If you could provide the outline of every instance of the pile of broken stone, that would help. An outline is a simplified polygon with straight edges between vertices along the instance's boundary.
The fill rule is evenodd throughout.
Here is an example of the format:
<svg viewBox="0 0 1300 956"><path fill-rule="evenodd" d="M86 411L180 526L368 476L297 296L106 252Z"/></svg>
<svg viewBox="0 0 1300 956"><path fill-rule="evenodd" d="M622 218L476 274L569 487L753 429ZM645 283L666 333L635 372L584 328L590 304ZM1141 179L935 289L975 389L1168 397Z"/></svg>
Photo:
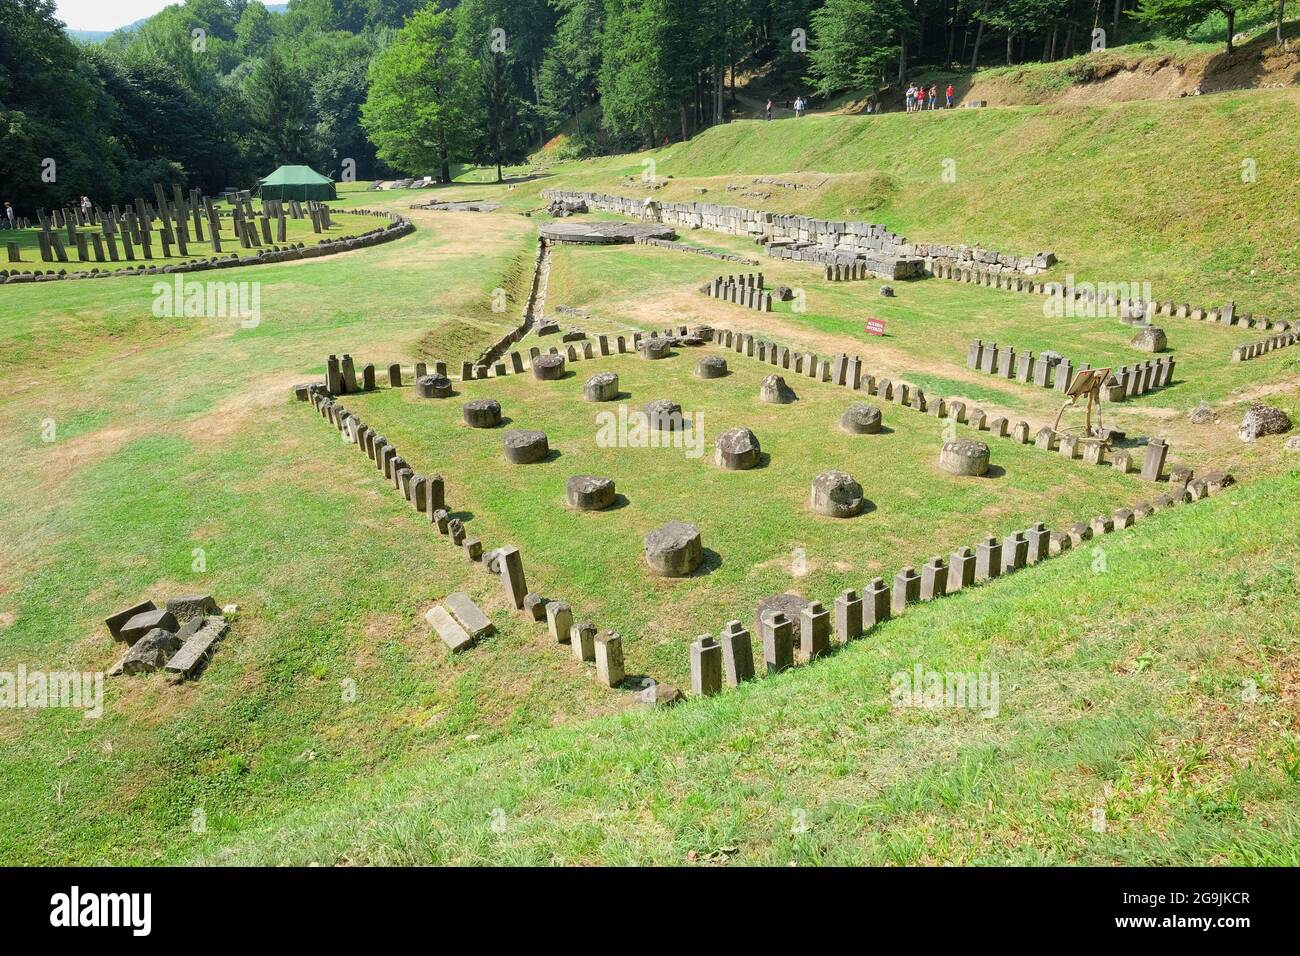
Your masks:
<svg viewBox="0 0 1300 956"><path fill-rule="evenodd" d="M128 645L129 649L119 662L109 671L108 675L149 673L162 669L179 681L194 676L209 657L216 645L229 631L226 615L238 610L234 604L221 609L210 595L191 594L169 598L160 609L150 599L112 615L104 621L113 639Z"/></svg>

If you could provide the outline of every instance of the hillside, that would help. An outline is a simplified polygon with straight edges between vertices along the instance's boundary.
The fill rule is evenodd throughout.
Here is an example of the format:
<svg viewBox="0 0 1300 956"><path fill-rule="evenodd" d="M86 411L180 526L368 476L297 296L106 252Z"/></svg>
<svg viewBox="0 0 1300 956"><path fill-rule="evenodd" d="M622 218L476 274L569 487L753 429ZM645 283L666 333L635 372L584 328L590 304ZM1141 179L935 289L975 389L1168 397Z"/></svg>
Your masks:
<svg viewBox="0 0 1300 956"><path fill-rule="evenodd" d="M832 218L877 221L916 241L976 244L1022 252L1050 249L1060 257L1059 273L1094 281L1152 282L1154 296L1209 304L1235 298L1248 310L1287 317L1295 308L1293 290L1300 274L1300 213L1288 197L1300 175L1300 158L1293 145L1300 91L1289 89L1159 101L857 116L813 116L798 120L735 122L648 154L659 177L671 177L656 198L717 202ZM574 186L640 196L643 156L607 157L553 170ZM756 176L801 184L799 189L754 181ZM954 161L955 182L944 182L945 161Z"/></svg>

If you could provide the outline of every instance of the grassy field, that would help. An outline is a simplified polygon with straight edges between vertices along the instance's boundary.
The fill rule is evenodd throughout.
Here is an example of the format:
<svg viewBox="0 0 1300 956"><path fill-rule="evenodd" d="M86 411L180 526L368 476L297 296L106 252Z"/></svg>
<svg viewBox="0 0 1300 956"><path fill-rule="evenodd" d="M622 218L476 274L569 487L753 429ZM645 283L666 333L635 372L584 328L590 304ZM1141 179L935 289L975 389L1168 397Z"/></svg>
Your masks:
<svg viewBox="0 0 1300 956"><path fill-rule="evenodd" d="M1083 550L897 619L826 661L667 712L631 714L524 734L350 787L334 800L254 823L247 833L216 832L186 840L169 859L208 864L801 864L1181 864L1298 865L1300 750L1295 734L1300 551L1288 524L1300 479L1293 473L1157 516L1136 530L1107 539L1105 571ZM889 697L892 676L917 665L940 672L997 671L1002 703L992 720L961 709L895 709Z"/></svg>
<svg viewBox="0 0 1300 956"><path fill-rule="evenodd" d="M222 249L218 254L212 246L206 221L204 225L205 241L199 242L192 239L187 245L187 255L181 256L173 243L171 256L163 258L160 233L155 227L151 236L153 258L144 258L142 245L134 245L135 261L127 261L122 243L118 240L119 261L113 262L105 245L102 262L95 259L93 243L89 241L90 228L82 228L78 231L88 234L87 260L80 261L75 243L69 243L66 230L58 230L68 256L69 262L44 262L41 258L36 229L14 230L0 230L0 243L17 241L22 261L13 264L7 256L0 267L12 270L65 270L69 272L93 269L112 271L143 266L161 266L202 258L254 253L255 249L243 250L235 236L229 219L223 219L221 239ZM333 225L319 234L314 233L309 218L286 220L286 243L315 245L324 239L335 239L359 234L381 226L384 221L373 217L344 213L333 215ZM272 222L273 245L278 244L277 226Z"/></svg>
<svg viewBox="0 0 1300 956"><path fill-rule="evenodd" d="M1115 411L1134 438L1163 433L1198 471L1227 466L1248 481L1213 500L1163 514L1090 548L908 614L822 664L664 713L641 713L502 605L498 584L460 558L289 390L319 377L331 351L376 363L468 359L517 322L531 275L539 191L548 185L636 193L639 155L553 166L512 182L373 194L350 184L337 206L405 210L435 197L501 200L495 214L412 212L418 232L394 243L323 259L240 270L261 289L261 321L153 316L152 277L0 288L0 456L0 668L104 670L120 656L101 620L127 603L200 589L241 606L233 631L199 681L174 687L157 678L109 679L103 719L55 710L0 711L0 861L15 863L294 862L1297 862L1296 569L1292 506L1300 479L1277 438L1242 446L1232 431L1251 396L1297 412L1296 366L1286 353L1236 367L1219 362L1246 333L1166 322L1182 382ZM632 357L577 364L573 378L547 384L516 377L464 386L501 399L517 427L546 427L561 456L534 469L507 469L497 456L501 434L453 427L460 402L416 402L409 388L348 399L424 471L443 470L473 535L518 538L532 585L625 632L631 670L681 681L687 642L781 589L820 597L986 534L1150 498L1141 482L990 439L1005 474L958 490L931 467L940 438L935 420L886 406L891 433L849 440L833 427L849 393L792 379L802 401L779 409L756 404L760 365L737 358L731 378L696 382L689 352L660 364ZM1295 211L1259 192L1234 199L1197 174L1228 160L1233 122L1266 176L1295 177L1281 105L1291 93L1096 110L977 110L905 126L903 116L734 125L653 155L684 198L694 176L722 201L825 212L866 205L885 176L901 185L865 216L929 239L979 239L1021 250L1053 245L1079 277L1153 281L1158 296L1284 313L1294 275ZM1126 330L1112 319L1045 324L1036 300L941 281L906 283L889 303L868 283L825 286L810 267L763 262L770 279L806 289L808 311L762 315L702 297L697 285L732 266L660 249L557 250L546 303L589 309L591 319L559 319L595 332L703 322L749 330L824 353L859 352L873 369L1035 424L1051 423L1056 396L966 371L965 343L975 335L1100 363L1126 355ZM773 458L755 473L721 474L704 460L652 451L623 463L593 445L593 409L576 398L586 373L615 368L633 406L662 395L706 414L706 454L718 427L749 424ZM889 707L889 675L919 663L929 670L1000 674L1001 716ZM642 531L676 516L697 520L721 563L684 583L649 580L639 562ZM460 587L482 602L500 631L472 652L452 660L422 621L429 605ZM802 510L810 475L834 465L857 474L877 509L831 525ZM606 514L576 515L562 508L562 480L583 470L614 475L628 504ZM964 172L991 176L1000 149L1009 180L942 193L905 160L910 149L932 158L960 148ZM723 185L787 169L826 170L828 186L751 200ZM1176 189L1147 196L1138 166L1175 167L1189 170ZM1184 413L1204 396L1220 411L1220 424L1192 429ZM1111 123L1124 135L1095 155L1084 132ZM754 254L754 246L700 232L689 241ZM887 318L885 339L862 336L867 315ZM1124 219L1079 215L1096 202ZM1107 810L1107 833L1091 829L1095 809ZM1049 156L1078 175L1047 175ZM1183 206L1210 217L1192 231ZM792 575L802 546L809 574Z"/></svg>
<svg viewBox="0 0 1300 956"><path fill-rule="evenodd" d="M548 168L537 189L561 176L570 187L642 196L643 160L653 160L655 175L671 180L654 195L662 200L705 200L829 218L876 221L913 240L983 246L1023 254L1051 248L1062 260L1053 272L1093 282L1151 282L1155 296L1211 306L1235 297L1245 310L1291 320L1296 318L1293 292L1300 260L1300 212L1280 198L1300 173L1291 130L1300 90L1284 89L1099 106L1043 106L853 117L833 116L774 122L738 121L650 153L604 158ZM507 197L510 209L540 204L533 190L522 185ZM752 182L761 175L814 187L795 190ZM955 161L955 181L944 182L945 161ZM494 187L472 186L464 193L483 196Z"/></svg>
<svg viewBox="0 0 1300 956"><path fill-rule="evenodd" d="M531 589L571 603L577 616L624 634L629 670L681 685L689 682L687 645L700 633L717 632L728 618L749 621L760 598L794 589L830 606L839 592L928 559L994 533L1000 537L1042 519L1058 528L1154 495L1150 483L989 436L997 474L981 479L955 479L936 467L945 424L909 409L883 405L885 433L855 437L839 429L839 415L853 403L878 399L785 373L800 400L788 406L759 401L759 383L773 369L732 353L730 376L700 381L691 374L701 350L683 349L672 359L650 362L633 355L573 363L565 380L539 383L528 374L465 384L451 401L422 401L408 388L347 398L346 405L392 441L417 472L443 474L450 504L487 548L509 542L521 548ZM679 447L606 447L601 419L660 398L674 399L699 422ZM688 579L658 579L644 564L642 541L646 533L671 520L688 520L702 529L707 573ZM856 519L840 520L812 515L807 507L812 478L830 468L849 472L862 484L873 508ZM769 459L760 469L726 472L713 462L714 441L721 432L740 425L756 433ZM600 513L574 512L565 506L565 482L578 473L615 478L622 505ZM555 459L528 467L505 464L501 442L506 428L540 428L546 432ZM501 429L471 429L460 422L462 401L483 396L498 399L509 422ZM605 369L618 373L623 396L617 403L584 403L583 381ZM958 425L957 434L974 438L974 430Z"/></svg>

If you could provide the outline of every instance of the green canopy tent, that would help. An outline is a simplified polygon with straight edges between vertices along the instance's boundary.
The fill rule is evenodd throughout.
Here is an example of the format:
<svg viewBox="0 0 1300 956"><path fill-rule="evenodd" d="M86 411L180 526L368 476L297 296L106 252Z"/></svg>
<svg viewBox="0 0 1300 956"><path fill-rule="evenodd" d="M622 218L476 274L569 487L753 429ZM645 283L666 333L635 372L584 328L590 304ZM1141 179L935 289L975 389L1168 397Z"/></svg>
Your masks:
<svg viewBox="0 0 1300 956"><path fill-rule="evenodd" d="M295 200L304 201L311 200L320 201L337 200L334 181L306 166L296 165L282 165L260 183L260 197L264 200Z"/></svg>

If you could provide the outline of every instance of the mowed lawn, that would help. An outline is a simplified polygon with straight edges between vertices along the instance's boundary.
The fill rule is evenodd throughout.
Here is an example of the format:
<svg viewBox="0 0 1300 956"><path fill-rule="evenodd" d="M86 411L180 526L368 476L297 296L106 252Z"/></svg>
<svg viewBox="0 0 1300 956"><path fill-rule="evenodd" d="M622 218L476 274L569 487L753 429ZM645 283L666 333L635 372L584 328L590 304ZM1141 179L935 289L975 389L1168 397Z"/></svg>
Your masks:
<svg viewBox="0 0 1300 956"><path fill-rule="evenodd" d="M417 473L444 475L449 506L488 549L505 544L520 546L531 590L572 604L576 617L623 634L630 671L681 684L688 679L687 645L700 633L716 633L729 618L752 622L759 599L792 589L830 606L838 592L941 555L993 533L1001 537L1041 520L1056 528L1153 497L1161 490L1147 482L985 434L995 467L987 478L956 478L936 466L947 423L894 404L881 405L885 429L878 435L850 435L839 428L840 415L855 402L879 403L872 396L785 373L800 400L785 406L760 402L759 385L772 368L717 348L679 348L673 358L651 362L633 354L570 363L565 379L541 383L528 373L460 384L455 398L420 400L412 387L344 397L346 406L392 441ZM665 580L652 574L643 557L644 534L673 519L699 525L707 555L703 572L687 579ZM807 508L814 476L834 468L859 480L871 505L868 512L850 520L816 516ZM618 424L661 397L678 402L695 427L652 448ZM760 468L726 472L714 464L714 442L723 431L741 425L754 431L767 457ZM621 500L605 512L576 512L565 505L567 479L583 474L614 478ZM541 429L547 434L553 458L530 466L505 462L502 439L509 429ZM496 398L509 422L498 429L472 429L461 422L464 400ZM623 397L613 403L590 403L582 398L584 380L604 370L618 373ZM726 354L732 374L703 381L691 374L699 357ZM359 454L349 473L365 472L365 459ZM968 426L954 426L959 437L978 437Z"/></svg>
<svg viewBox="0 0 1300 956"><path fill-rule="evenodd" d="M12 271L112 271L143 266L162 266L200 259L254 254L258 248L243 248L234 234L233 221L227 216L222 218L221 253L216 252L212 244L207 219L203 220L203 241L194 240L193 220L188 221L187 255L182 256L177 245L172 243L170 257L162 256L160 224L155 220L150 236L152 257L145 258L142 244L133 244L134 260L128 262L120 236L116 239L119 261L112 261L100 227L78 227L78 232L87 235L87 259L81 261L75 242L70 242L65 228L56 230L68 255L68 262L42 261L36 229L0 230L0 244L18 242L21 261L12 263L6 253L0 267ZM286 219L286 244L316 245L323 240L357 235L385 225L386 219L346 212L333 212L331 226L319 233L314 233L310 218ZM258 223L258 237L264 250L279 244L277 220L271 220L272 242L266 245ZM93 233L99 233L103 246L103 261L96 260L93 242L89 237Z"/></svg>
<svg viewBox="0 0 1300 956"><path fill-rule="evenodd" d="M444 558L431 528L411 526L407 512L356 468L355 458L290 396L292 384L318 377L327 353L365 350L383 363L419 357L431 330L455 328L468 349L481 348L517 315L491 312L492 292L520 261L531 264L532 225L518 219L482 220L475 244L465 245L458 219L446 216L393 244L325 260L239 270L223 277L261 285L261 322L251 329L230 318L154 318L151 277L0 289L0 357L8 385L0 402L0 449L7 464L0 499L0 670L107 670L123 652L106 634L104 616L143 599L204 590L242 609L230 635L199 682L173 689L160 677L107 680L104 718L90 721L71 711L0 711L0 858L7 862L148 862L202 817L213 830L320 794L374 768L522 726L590 715L613 705L579 669L500 668L484 658L451 669L421 617L433 600L465 584L463 563ZM526 660L528 633L521 628L515 653ZM345 703L343 681L355 681L355 699Z"/></svg>

